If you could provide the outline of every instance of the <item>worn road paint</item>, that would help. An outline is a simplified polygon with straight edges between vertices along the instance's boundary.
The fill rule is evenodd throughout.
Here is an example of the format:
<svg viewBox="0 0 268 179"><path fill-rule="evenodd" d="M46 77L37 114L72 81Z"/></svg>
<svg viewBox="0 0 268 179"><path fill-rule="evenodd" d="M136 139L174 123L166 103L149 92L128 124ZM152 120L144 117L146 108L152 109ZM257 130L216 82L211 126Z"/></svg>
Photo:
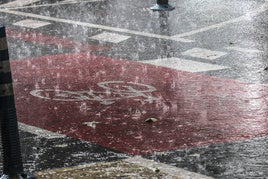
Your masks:
<svg viewBox="0 0 268 179"><path fill-rule="evenodd" d="M198 29L191 31L172 36L166 36L154 34L143 32L135 31L131 30L112 27L101 25L89 23L75 21L64 19L39 15L34 14L15 11L4 9L0 9L0 12L8 13L11 14L18 15L35 18L46 20L71 24L83 26L92 28L96 28L111 31L129 33L130 34L143 36L162 39L171 40L187 43L194 42L193 40L186 39L183 37L191 36L199 33L204 32L218 28L221 28L231 24L250 19L259 14L268 10L268 0L266 0L264 4L260 7L247 13L244 15L230 20Z"/></svg>
<svg viewBox="0 0 268 179"><path fill-rule="evenodd" d="M232 50L245 53L263 53L263 51L257 49L245 48L237 46L233 46L229 47L226 47L226 49Z"/></svg>
<svg viewBox="0 0 268 179"><path fill-rule="evenodd" d="M57 89L37 89L30 92L30 94L36 97L43 99L58 101L94 101L99 102L104 105L109 105L113 104L118 101L123 99L134 98L141 98L145 101L151 102L159 100L157 97L150 95L152 92L156 91L155 87L149 85L131 82L117 81L107 81L103 82L96 83L102 89L98 91L93 89L89 89L85 91L72 91ZM122 87L119 91L118 86Z"/></svg>
<svg viewBox="0 0 268 179"><path fill-rule="evenodd" d="M148 37L161 39L178 41L180 42L189 43L194 41L183 38L177 38L179 37L174 38L169 36L155 34L144 32L137 31L126 29L113 27L102 25L95 24L83 22L76 21L65 19L53 17L44 16L35 14L22 12L9 10L0 9L0 12L17 15L20 16L30 17L39 19L51 21L64 23L82 26L91 28L95 28L105 30L123 33L131 34L135 35Z"/></svg>
<svg viewBox="0 0 268 179"><path fill-rule="evenodd" d="M247 13L244 15L237 18L236 18L226 21L220 23L205 27L195 30L172 36L174 38L183 38L185 37L194 35L199 33L204 32L215 29L218 29L226 26L232 24L237 23L243 21L250 20L254 17L268 10L268 0L266 0L264 4L260 7Z"/></svg>
<svg viewBox="0 0 268 179"><path fill-rule="evenodd" d="M0 7L9 8L16 7L20 6L18 7L24 6L35 3L40 1L42 0L17 0L10 2L0 5Z"/></svg>
<svg viewBox="0 0 268 179"><path fill-rule="evenodd" d="M170 69L152 65L80 53L75 54L62 54L54 56L12 61L12 66L15 83L14 84L17 108L20 122L83 140L123 152L136 155L218 143L248 139L256 137L267 136L268 130L266 123L266 114L268 110L267 101L268 86L244 83ZM42 99L32 96L30 92L37 89L62 89L74 91L81 91L91 89L95 91L102 90L97 84L103 81L122 81L126 85L110 84L110 88L116 88L120 91L128 88L127 83L137 83L153 86L156 90L152 91L150 95L160 100L147 101L142 97L121 99L110 105L101 104L97 101L56 101L48 99ZM94 128L90 128L82 123L92 121L101 122ZM150 124L143 121L151 117L158 118L157 122ZM86 103L91 109L81 112L81 105ZM106 96L119 97L122 94L112 94L107 90ZM142 87L132 89L136 91L147 90Z"/></svg>
<svg viewBox="0 0 268 179"><path fill-rule="evenodd" d="M66 135L53 132L43 129L33 126L22 123L19 123L19 129L25 132L29 132L29 133L37 135L39 137L45 138L48 139L63 138L67 137Z"/></svg>
<svg viewBox="0 0 268 179"><path fill-rule="evenodd" d="M52 23L47 22L34 20L28 19L25 20L19 21L13 24L14 25L24 27L32 28L34 29L49 25Z"/></svg>
<svg viewBox="0 0 268 179"><path fill-rule="evenodd" d="M63 38L46 34L38 33L34 32L30 32L21 30L17 30L9 28L7 30L7 34L9 38L12 38L29 42L34 43L44 44L46 45L58 47L60 46L64 48L77 49L81 51L101 50L105 50L110 48L110 47L102 45L84 44L80 42L72 40L67 38Z"/></svg>
<svg viewBox="0 0 268 179"><path fill-rule="evenodd" d="M226 52L218 51L211 50L202 48L194 48L190 49L184 52L182 52L182 55L189 56L193 57L206 59L209 60L214 60L219 58L227 54Z"/></svg>
<svg viewBox="0 0 268 179"><path fill-rule="evenodd" d="M128 36L113 33L103 32L103 33L95 35L96 36L92 36L89 38L93 39L106 42L115 43L119 43L124 41L132 37Z"/></svg>
<svg viewBox="0 0 268 179"><path fill-rule="evenodd" d="M43 4L33 5L18 7L14 7L6 8L12 10L21 9L30 8L45 7L51 6L51 7L55 6L66 5L71 4L75 4L83 2L102 2L106 0L83 0L79 1L75 0L65 0L67 1L56 2L58 3Z"/></svg>
<svg viewBox="0 0 268 179"><path fill-rule="evenodd" d="M217 70L227 69L230 67L223 66L207 63L200 62L184 59L178 58L172 57L174 58L167 58L150 60L139 61L143 63L151 64L159 66L166 67L173 69L180 70L188 72L203 72Z"/></svg>

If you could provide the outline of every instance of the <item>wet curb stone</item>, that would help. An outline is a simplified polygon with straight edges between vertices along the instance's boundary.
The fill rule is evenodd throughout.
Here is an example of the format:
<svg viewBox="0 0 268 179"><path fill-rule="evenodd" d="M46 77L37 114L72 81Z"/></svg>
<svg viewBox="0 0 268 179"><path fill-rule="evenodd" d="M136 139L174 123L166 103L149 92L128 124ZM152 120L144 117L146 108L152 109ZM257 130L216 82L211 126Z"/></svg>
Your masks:
<svg viewBox="0 0 268 179"><path fill-rule="evenodd" d="M69 179L92 178L96 179L101 178L124 178L128 179L135 178L158 179L212 179L209 177L195 173L189 172L185 170L167 165L166 164L158 163L138 156L131 158L127 159L118 161L106 162L99 162L91 164L57 169L48 170L36 172L37 179L43 179L47 178L60 179L68 178Z"/></svg>

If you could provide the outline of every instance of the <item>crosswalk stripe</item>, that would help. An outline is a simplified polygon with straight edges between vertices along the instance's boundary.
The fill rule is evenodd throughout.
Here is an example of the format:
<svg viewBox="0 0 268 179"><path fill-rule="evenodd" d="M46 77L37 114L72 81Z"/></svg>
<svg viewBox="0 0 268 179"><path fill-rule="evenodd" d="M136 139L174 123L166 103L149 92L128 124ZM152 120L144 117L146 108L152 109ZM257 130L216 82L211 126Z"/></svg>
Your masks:
<svg viewBox="0 0 268 179"><path fill-rule="evenodd" d="M218 65L207 63L206 63L195 61L184 59L173 57L169 58L167 58L150 60L140 61L140 62L154 65L159 66L165 67L169 68L183 71L195 73L193 72L204 72L209 71L220 70L229 68L229 67Z"/></svg>

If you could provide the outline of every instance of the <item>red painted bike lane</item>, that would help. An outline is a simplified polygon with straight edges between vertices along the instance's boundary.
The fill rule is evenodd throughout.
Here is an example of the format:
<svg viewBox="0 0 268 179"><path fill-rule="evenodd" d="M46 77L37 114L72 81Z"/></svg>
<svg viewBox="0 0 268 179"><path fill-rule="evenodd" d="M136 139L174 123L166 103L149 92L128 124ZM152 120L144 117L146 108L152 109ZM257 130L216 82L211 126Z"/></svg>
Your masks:
<svg viewBox="0 0 268 179"><path fill-rule="evenodd" d="M268 132L267 120L268 108L267 101L268 87L260 85L244 83L197 74L174 70L142 63L91 55L82 53L67 54L12 61L12 65L18 120L24 123L59 133L123 152L136 155L198 146L231 141L243 140L261 136L267 136ZM149 118L157 118L156 122L144 122Z"/></svg>

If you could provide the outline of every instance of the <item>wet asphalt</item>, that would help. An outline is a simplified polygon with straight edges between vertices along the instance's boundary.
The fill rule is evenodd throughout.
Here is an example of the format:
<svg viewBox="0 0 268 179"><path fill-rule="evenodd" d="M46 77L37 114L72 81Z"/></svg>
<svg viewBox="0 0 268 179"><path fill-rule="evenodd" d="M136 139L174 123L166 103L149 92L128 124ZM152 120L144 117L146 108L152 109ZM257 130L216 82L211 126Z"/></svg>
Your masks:
<svg viewBox="0 0 268 179"><path fill-rule="evenodd" d="M207 0L169 1L176 9L170 12L154 12L149 9L156 1L120 0L112 0L92 1L88 0L66 1L50 1L42 0L21 6L18 4L11 7L1 7L11 1L1 1L0 11L0 19L4 21L7 29L8 44L11 63L30 59L34 61L40 57L64 54L85 53L117 59L122 59L134 62L142 62L146 63L150 60L175 57L192 61L226 67L218 70L202 71L194 73L212 79L217 78L231 80L239 83L266 86L268 82L268 0L243 0L211 1ZM141 153L142 157L215 178L268 178L267 122L263 121L263 132L259 135L231 140L216 142L211 142L207 144L189 146L163 151L154 151ZM48 138L20 129L23 161L26 170L35 171L73 166L97 162L110 161L115 161L132 157L133 153L116 148L112 148L73 137L63 137ZM90 38L103 32L119 34L128 38L119 42L112 42ZM32 28L14 24L25 19L38 20L51 23L37 28ZM195 52L189 50L198 48L222 53L222 55L212 54L207 54L203 51L195 56ZM249 100L254 98L254 94L248 93ZM265 118L268 114L265 110L261 115ZM267 103L264 99L263 108L267 108ZM13 65L14 72L16 67L21 65ZM263 94L263 100L267 95ZM21 96L15 96L17 100ZM72 113L72 109L66 113ZM46 118L42 116L39 120Z"/></svg>

